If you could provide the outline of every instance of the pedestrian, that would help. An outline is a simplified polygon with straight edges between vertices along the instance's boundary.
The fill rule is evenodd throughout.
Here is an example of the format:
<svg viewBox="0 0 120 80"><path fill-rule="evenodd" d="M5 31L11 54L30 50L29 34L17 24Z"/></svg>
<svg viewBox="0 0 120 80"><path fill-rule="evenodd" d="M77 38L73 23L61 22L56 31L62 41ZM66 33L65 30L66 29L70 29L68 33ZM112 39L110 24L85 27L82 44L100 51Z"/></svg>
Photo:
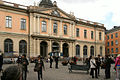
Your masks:
<svg viewBox="0 0 120 80"><path fill-rule="evenodd" d="M34 71L38 73L38 80L40 80L40 76L41 78L42 79L43 79L42 70L43 68L45 71L44 63L41 58L40 55L39 55L35 63Z"/></svg>
<svg viewBox="0 0 120 80"><path fill-rule="evenodd" d="M101 61L100 56L99 54L96 61L97 67L97 73L99 77L100 75L100 69Z"/></svg>
<svg viewBox="0 0 120 80"><path fill-rule="evenodd" d="M108 56L110 55L106 55L105 58L104 65L105 63L105 79L110 79L110 71L112 59Z"/></svg>
<svg viewBox="0 0 120 80"><path fill-rule="evenodd" d="M57 55L55 58L55 64L56 62L55 68L58 69L58 63L59 59L58 61L59 57Z"/></svg>
<svg viewBox="0 0 120 80"><path fill-rule="evenodd" d="M93 77L91 78L94 78L94 71L95 73L95 78L98 78L97 73L97 71L96 66L97 68L96 62L94 56L92 56L92 60L91 58L90 62L91 74L89 74Z"/></svg>
<svg viewBox="0 0 120 80"><path fill-rule="evenodd" d="M120 53L116 58L115 64L116 74L116 80L120 80Z"/></svg>
<svg viewBox="0 0 120 80"><path fill-rule="evenodd" d="M18 66L9 66L9 67L5 69L1 77L1 80L22 80L22 71L20 67Z"/></svg>
<svg viewBox="0 0 120 80"><path fill-rule="evenodd" d="M27 59L25 54L23 54L22 57L21 61L22 71L22 80L26 80L27 76L28 68L26 67L30 64L29 63Z"/></svg>
<svg viewBox="0 0 120 80"><path fill-rule="evenodd" d="M53 59L50 55L50 68L52 68L52 65Z"/></svg>
<svg viewBox="0 0 120 80"><path fill-rule="evenodd" d="M0 53L0 73L2 71L3 61L3 55L4 54Z"/></svg>
<svg viewBox="0 0 120 80"><path fill-rule="evenodd" d="M21 61L21 56L18 56L17 60L18 66L20 65Z"/></svg>

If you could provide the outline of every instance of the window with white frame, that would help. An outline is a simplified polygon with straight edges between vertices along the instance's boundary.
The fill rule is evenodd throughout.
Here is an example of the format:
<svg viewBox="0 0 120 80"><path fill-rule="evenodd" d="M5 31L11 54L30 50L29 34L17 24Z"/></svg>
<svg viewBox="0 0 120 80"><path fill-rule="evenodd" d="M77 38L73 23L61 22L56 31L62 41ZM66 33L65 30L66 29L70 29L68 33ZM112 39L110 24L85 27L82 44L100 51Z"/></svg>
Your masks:
<svg viewBox="0 0 120 80"><path fill-rule="evenodd" d="M21 19L21 30L25 30L26 28L26 19L22 18Z"/></svg>
<svg viewBox="0 0 120 80"><path fill-rule="evenodd" d="M57 34L57 30L58 26L56 22L53 24L53 33Z"/></svg>
<svg viewBox="0 0 120 80"><path fill-rule="evenodd" d="M118 45L118 40L115 40L115 44Z"/></svg>
<svg viewBox="0 0 120 80"><path fill-rule="evenodd" d="M46 32L47 30L47 28L46 21L42 21L42 32Z"/></svg>
<svg viewBox="0 0 120 80"><path fill-rule="evenodd" d="M76 37L79 37L79 28L76 28Z"/></svg>
<svg viewBox="0 0 120 80"><path fill-rule="evenodd" d="M6 16L6 26L7 28L11 28L12 26L12 17L10 16Z"/></svg>
<svg viewBox="0 0 120 80"><path fill-rule="evenodd" d="M67 35L67 25L64 25L64 34Z"/></svg>

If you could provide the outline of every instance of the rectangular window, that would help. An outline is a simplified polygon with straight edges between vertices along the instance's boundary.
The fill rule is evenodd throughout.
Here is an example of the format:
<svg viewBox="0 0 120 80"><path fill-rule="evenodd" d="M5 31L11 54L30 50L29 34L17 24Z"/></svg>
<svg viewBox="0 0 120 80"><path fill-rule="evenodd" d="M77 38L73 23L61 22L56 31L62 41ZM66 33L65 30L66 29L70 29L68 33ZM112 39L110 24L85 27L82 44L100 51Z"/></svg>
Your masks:
<svg viewBox="0 0 120 80"><path fill-rule="evenodd" d="M91 39L93 39L94 33L95 32L91 31Z"/></svg>
<svg viewBox="0 0 120 80"><path fill-rule="evenodd" d="M118 40L115 40L115 44L118 45Z"/></svg>
<svg viewBox="0 0 120 80"><path fill-rule="evenodd" d="M109 39L109 36L107 36L107 39Z"/></svg>
<svg viewBox="0 0 120 80"><path fill-rule="evenodd" d="M111 39L113 39L113 34L111 34Z"/></svg>
<svg viewBox="0 0 120 80"><path fill-rule="evenodd" d="M107 49L107 53L109 53L109 49Z"/></svg>
<svg viewBox="0 0 120 80"><path fill-rule="evenodd" d="M113 41L111 41L111 46L113 46Z"/></svg>
<svg viewBox="0 0 120 80"><path fill-rule="evenodd" d="M116 33L115 35L116 39L118 37L118 33Z"/></svg>
<svg viewBox="0 0 120 80"><path fill-rule="evenodd" d="M57 27L58 27L57 23L54 23L53 26L53 33L57 34Z"/></svg>
<svg viewBox="0 0 120 80"><path fill-rule="evenodd" d="M102 33L100 31L99 33L99 40L102 40L101 36L102 38Z"/></svg>
<svg viewBox="0 0 120 80"><path fill-rule="evenodd" d="M64 35L67 35L67 25L64 25Z"/></svg>
<svg viewBox="0 0 120 80"><path fill-rule="evenodd" d="M79 28L76 28L76 36L79 37Z"/></svg>
<svg viewBox="0 0 120 80"><path fill-rule="evenodd" d="M12 26L12 17L10 16L6 16L6 26L7 28L11 28Z"/></svg>
<svg viewBox="0 0 120 80"><path fill-rule="evenodd" d="M116 52L118 52L118 48L116 48Z"/></svg>
<svg viewBox="0 0 120 80"><path fill-rule="evenodd" d="M109 42L107 42L107 46L109 46Z"/></svg>
<svg viewBox="0 0 120 80"><path fill-rule="evenodd" d="M112 54L114 51L112 47L111 50Z"/></svg>
<svg viewBox="0 0 120 80"><path fill-rule="evenodd" d="M84 30L84 38L87 38L87 30Z"/></svg>
<svg viewBox="0 0 120 80"><path fill-rule="evenodd" d="M46 22L47 21L42 21L42 32L46 32L47 30L47 29L46 26L47 28Z"/></svg>
<svg viewBox="0 0 120 80"><path fill-rule="evenodd" d="M21 18L21 30L25 30L26 28L26 19Z"/></svg>

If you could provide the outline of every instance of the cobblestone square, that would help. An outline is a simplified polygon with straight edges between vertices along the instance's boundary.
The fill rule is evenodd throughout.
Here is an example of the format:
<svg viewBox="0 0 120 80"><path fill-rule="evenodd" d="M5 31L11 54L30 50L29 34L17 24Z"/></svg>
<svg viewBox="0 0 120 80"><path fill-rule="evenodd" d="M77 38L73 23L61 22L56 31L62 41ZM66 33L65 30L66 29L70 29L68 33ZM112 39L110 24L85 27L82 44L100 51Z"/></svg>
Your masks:
<svg viewBox="0 0 120 80"><path fill-rule="evenodd" d="M104 78L105 72L104 74L104 69L101 69L100 75L99 79L94 79L96 78L92 79L90 75L85 72L87 71L83 71L79 70L80 71L73 70L73 72L71 73L69 73L68 68L68 66L64 66L60 63L62 62L59 62L59 69L55 69L55 65L53 61L53 68L49 68L49 63L45 63L47 62L43 63L45 64L45 71L43 71L43 80L106 80ZM28 68L29 70L29 71L28 75L27 80L37 80L37 74L38 73L34 72L33 68L34 70L34 63L30 63ZM115 71L113 69L114 63L111 68L111 79L107 79L110 80L115 80ZM3 66L5 68L12 65L14 64L8 64L10 65L6 64ZM83 64L80 62L78 62L78 64Z"/></svg>

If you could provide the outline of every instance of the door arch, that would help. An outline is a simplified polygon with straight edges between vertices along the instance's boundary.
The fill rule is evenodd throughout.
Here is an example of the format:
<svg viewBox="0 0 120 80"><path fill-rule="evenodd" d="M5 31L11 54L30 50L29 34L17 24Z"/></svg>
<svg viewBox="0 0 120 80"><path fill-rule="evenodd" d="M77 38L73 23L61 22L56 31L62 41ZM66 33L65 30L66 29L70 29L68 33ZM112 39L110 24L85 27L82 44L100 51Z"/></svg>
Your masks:
<svg viewBox="0 0 120 80"><path fill-rule="evenodd" d="M64 43L63 46L63 57L69 57L69 45L66 43Z"/></svg>
<svg viewBox="0 0 120 80"><path fill-rule="evenodd" d="M47 42L43 41L40 43L40 55L43 57L47 57L47 50L48 46Z"/></svg>

